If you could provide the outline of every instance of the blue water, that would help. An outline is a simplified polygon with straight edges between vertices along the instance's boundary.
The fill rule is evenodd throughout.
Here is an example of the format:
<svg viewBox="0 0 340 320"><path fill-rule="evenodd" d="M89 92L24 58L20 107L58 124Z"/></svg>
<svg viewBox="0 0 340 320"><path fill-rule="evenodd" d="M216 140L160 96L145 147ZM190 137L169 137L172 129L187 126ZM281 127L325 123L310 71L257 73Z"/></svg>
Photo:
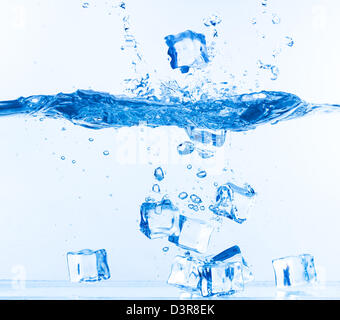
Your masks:
<svg viewBox="0 0 340 320"><path fill-rule="evenodd" d="M87 90L78 90L73 93L61 93L54 95L34 95L26 98L22 97L15 100L0 102L0 116L7 116L23 114L34 116L38 115L50 118L61 119L66 119L77 125L93 129L112 127L116 128L136 126L142 123L150 127L167 126L175 126L181 128L192 127L216 130L221 129L236 131L243 131L253 129L260 125L268 123L274 124L281 121L302 117L315 110L326 111L337 110L340 105L318 105L305 102L295 95L283 92L265 91L256 93L237 95L221 99L200 100L196 102L168 103L156 98L148 99L119 96Z"/></svg>

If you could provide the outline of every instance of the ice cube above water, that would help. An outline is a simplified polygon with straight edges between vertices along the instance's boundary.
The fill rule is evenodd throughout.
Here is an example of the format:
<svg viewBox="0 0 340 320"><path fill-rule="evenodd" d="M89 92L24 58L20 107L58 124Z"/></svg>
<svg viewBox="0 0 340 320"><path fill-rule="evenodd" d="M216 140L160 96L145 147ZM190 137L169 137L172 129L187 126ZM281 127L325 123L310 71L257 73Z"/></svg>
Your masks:
<svg viewBox="0 0 340 320"><path fill-rule="evenodd" d="M94 251L89 249L85 249L77 252L67 252L67 259L70 282L86 282L97 281L110 278L110 273L109 268L107 262L107 255L105 249Z"/></svg>
<svg viewBox="0 0 340 320"><path fill-rule="evenodd" d="M168 240L174 243L178 246L186 249L195 251L200 253L204 253L207 250L211 235L214 229L214 227L209 223L201 220L188 217L181 215L179 217L178 230L173 234L169 236Z"/></svg>
<svg viewBox="0 0 340 320"><path fill-rule="evenodd" d="M274 269L275 277L275 281L277 288L286 288L306 285L315 283L317 280L317 276L314 263L314 257L309 254L303 254L296 256L291 256L273 260L272 264Z"/></svg>
<svg viewBox="0 0 340 320"><path fill-rule="evenodd" d="M156 238L166 237L178 231L178 221L179 217L178 210L172 203L169 199L164 199L159 202L146 202L141 205L140 212L141 218L140 225L140 229L147 237L151 239Z"/></svg>
<svg viewBox="0 0 340 320"><path fill-rule="evenodd" d="M176 256L172 266L170 275L168 279L168 284L174 285L191 291L195 291L198 290L198 286L200 278L199 277L198 267L202 265L203 261L194 258L190 256L183 257L181 256Z"/></svg>
<svg viewBox="0 0 340 320"><path fill-rule="evenodd" d="M243 223L247 219L248 213L254 202L256 194L254 190L251 186L246 184L242 188L232 183L228 183L217 188L216 204L209 207L210 210L217 215L226 217L233 220L238 223Z"/></svg>
<svg viewBox="0 0 340 320"><path fill-rule="evenodd" d="M169 35L165 37L166 44L169 48L168 50L168 54L171 58L170 64L173 70L179 67L182 73L187 73L191 67L200 67L205 64L209 62L206 44L205 35L188 30L187 31L180 33L176 35Z"/></svg>

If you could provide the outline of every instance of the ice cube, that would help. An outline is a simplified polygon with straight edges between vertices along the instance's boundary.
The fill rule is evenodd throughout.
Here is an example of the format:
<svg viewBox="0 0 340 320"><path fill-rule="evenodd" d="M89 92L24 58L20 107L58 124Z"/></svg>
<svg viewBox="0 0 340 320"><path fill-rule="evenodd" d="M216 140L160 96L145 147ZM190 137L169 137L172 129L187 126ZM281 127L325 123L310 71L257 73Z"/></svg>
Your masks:
<svg viewBox="0 0 340 320"><path fill-rule="evenodd" d="M193 143L189 141L185 141L177 146L177 150L180 155L186 155L191 154L194 150L195 148Z"/></svg>
<svg viewBox="0 0 340 320"><path fill-rule="evenodd" d="M251 186L247 184L242 187L240 187L232 183L228 183L217 188L216 202L215 205L212 205L208 208L217 215L223 216L233 220L238 223L243 223L247 219L248 213L254 202L256 194L254 190Z"/></svg>
<svg viewBox="0 0 340 320"><path fill-rule="evenodd" d="M179 218L178 210L172 203L169 199L164 199L159 202L146 202L141 205L140 212L141 218L140 225L140 229L147 237L151 239L156 238L166 237L178 231L178 216Z"/></svg>
<svg viewBox="0 0 340 320"><path fill-rule="evenodd" d="M237 246L233 246L212 257L199 258L195 258L191 256L177 256L174 261L168 281L169 284L191 291L195 291L200 290L202 296L208 296L216 294L230 294L243 289L244 283L253 280L253 276L248 265L242 256L240 248Z"/></svg>
<svg viewBox="0 0 340 320"><path fill-rule="evenodd" d="M210 130L206 129L204 130L193 127L187 127L186 131L191 141L198 143L200 143L206 145L211 145L215 147L221 147L225 143L226 137L226 130Z"/></svg>
<svg viewBox="0 0 340 320"><path fill-rule="evenodd" d="M170 64L173 69L180 68L182 73L187 73L191 67L200 67L204 65L209 62L206 45L205 35L188 30L187 31L180 33L176 35L169 35L165 37L166 43L169 48L168 50L168 54L171 58Z"/></svg>
<svg viewBox="0 0 340 320"><path fill-rule="evenodd" d="M94 251L89 249L85 249L77 252L67 252L67 259L70 282L84 282L97 281L110 278L110 273L109 268L107 262L107 254L105 249Z"/></svg>
<svg viewBox="0 0 340 320"><path fill-rule="evenodd" d="M244 287L243 274L243 270L241 262L223 262L219 261L217 262L212 262L199 267L200 281L199 286L202 296L223 295L230 295L238 291L242 291Z"/></svg>
<svg viewBox="0 0 340 320"><path fill-rule="evenodd" d="M204 253L207 249L211 235L213 231L213 226L209 223L201 220L188 217L181 215L179 217L178 226L177 230L173 234L169 236L168 240L174 243L178 246L186 249L195 251L200 253Z"/></svg>
<svg viewBox="0 0 340 320"><path fill-rule="evenodd" d="M226 262L224 263L238 262L240 263L242 267L243 279L244 283L251 282L254 278L254 277L251 270L250 271L250 267L242 255L241 252L240 248L236 245L234 246L229 248L216 255L210 259L210 262Z"/></svg>
<svg viewBox="0 0 340 320"><path fill-rule="evenodd" d="M293 287L311 284L317 282L317 276L314 264L314 257L309 254L302 254L297 256L291 256L278 259L274 259L272 262L274 270L275 276L275 281L277 288L282 288Z"/></svg>
<svg viewBox="0 0 340 320"><path fill-rule="evenodd" d="M194 258L190 256L182 257L184 256L176 256L172 266L170 275L168 279L168 284L170 284L182 288L192 291L198 290L199 279L200 281L198 269L203 263L203 261Z"/></svg>

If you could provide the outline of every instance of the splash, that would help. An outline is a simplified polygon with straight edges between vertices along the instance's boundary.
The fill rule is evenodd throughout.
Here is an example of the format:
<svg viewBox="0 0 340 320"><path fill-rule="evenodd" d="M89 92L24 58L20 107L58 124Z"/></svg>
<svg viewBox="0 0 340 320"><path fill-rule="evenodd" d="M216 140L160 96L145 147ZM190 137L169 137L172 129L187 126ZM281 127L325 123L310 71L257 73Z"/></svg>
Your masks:
<svg viewBox="0 0 340 320"><path fill-rule="evenodd" d="M150 127L169 126L175 126L181 128L193 127L205 129L217 130L221 129L235 131L243 131L254 129L260 125L268 123L272 124L304 116L316 110L325 111L338 110L340 105L318 105L305 102L295 95L283 92L264 91L257 93L238 95L223 99L207 100L201 100L196 102L178 103L166 103L161 100L150 100L139 98L132 98L93 91L79 90L68 94L60 93L56 95L37 95L15 100L0 102L0 116L12 116L22 114L58 119L66 119L77 125L93 129L100 129L110 127L116 128L137 126L142 123Z"/></svg>

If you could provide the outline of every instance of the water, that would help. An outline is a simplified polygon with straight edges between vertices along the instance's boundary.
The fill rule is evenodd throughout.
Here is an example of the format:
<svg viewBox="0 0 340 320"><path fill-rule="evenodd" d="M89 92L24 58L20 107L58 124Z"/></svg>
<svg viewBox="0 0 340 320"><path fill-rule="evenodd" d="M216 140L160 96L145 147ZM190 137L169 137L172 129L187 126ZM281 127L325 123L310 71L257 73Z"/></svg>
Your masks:
<svg viewBox="0 0 340 320"><path fill-rule="evenodd" d="M286 120L290 120L304 116L315 111L327 112L338 110L340 106L327 104L322 105L305 102L295 95L283 92L268 92L264 91L257 93L245 94L233 96L223 99L182 103L169 103L138 98L132 98L117 96L106 93L96 92L89 90L79 90L69 94L60 93L56 95L37 95L10 101L0 101L0 116L13 116L23 114L58 119L65 119L77 125L93 129L100 129L110 127L116 128L137 126L142 123L150 127L167 126L175 126L181 128L193 127L198 128L216 130L247 131L267 123L274 124Z"/></svg>
<svg viewBox="0 0 340 320"><path fill-rule="evenodd" d="M169 255L168 250L183 254L183 250L191 250L189 256L192 261L198 256L202 258L221 227L225 224L232 229L235 222L245 222L245 217L237 205L231 204L234 200L233 195L240 196L237 201L246 201L245 208L256 193L246 182L245 187L234 181L240 178L232 172L232 166L228 161L224 164L225 170L217 170L221 181L214 183L215 190L222 185L232 192L224 205L229 209L224 212L216 211L216 194L212 195L207 191L212 184L214 165L220 159L218 155L219 149L231 151L230 132L242 132L246 133L263 125L301 118L316 112L330 112L337 111L340 105L320 104L305 101L289 92L250 90L245 94L238 93L238 87L231 81L215 81L212 76L214 69L209 69L219 53L218 45L220 29L223 19L216 13L204 19L203 24L207 28L206 37L201 43L205 45L203 58L194 51L200 62L189 52L189 62L174 61L175 58L172 51L171 71L175 73L181 71L183 78L170 79L158 79L156 71L146 68L140 47L132 31L129 16L123 15L124 39L122 51L131 53L133 72L132 76L125 79L126 90L120 94L114 94L89 90L78 90L72 93L61 93L54 95L37 95L0 102L0 117L16 117L20 115L40 119L41 123L46 119L65 120L87 131L92 137L86 138L94 146L100 136L92 130L102 131L109 128L134 130L139 127L162 128L177 127L186 137L174 144L168 144L167 148L175 150L182 157L184 165L175 172L155 161L148 162L154 171L143 182L150 183L149 188L152 192L140 206L140 236L139 240L144 247L157 248L157 242L147 240L160 237L161 250L154 250L161 256ZM227 267L218 263L204 271L204 287L201 293L205 296L222 293L233 293L243 288L241 282L232 283L232 274L240 275L239 271L247 264L240 258L235 265ZM272 81L278 80L281 74L276 62L259 57L257 65L258 71L266 73ZM125 191L127 202L132 202L135 196L118 179L114 186ZM135 211L120 209L115 221L117 225ZM111 150L105 146L100 151L101 157L108 161L117 150ZM76 167L82 163L68 155L58 155L64 164L68 161ZM284 45L289 48L294 47L295 42L291 36L284 36ZM274 14L269 16L275 28L282 22L278 15ZM277 47L270 55L275 59L282 53L282 47ZM140 174L127 181L131 186L144 175ZM85 2L83 7L87 12L91 10L93 4ZM155 265L165 264L161 258L155 257ZM254 26L259 24L260 18L249 20ZM150 146L144 146L148 153L154 152ZM119 9L126 11L125 3L121 3ZM267 10L269 4L265 0L262 5ZM186 54L187 46L182 46L182 54ZM191 281L187 274L181 281ZM170 37L171 42L170 46L175 47L174 39ZM219 257L223 252L212 259L221 262ZM170 179L176 180L175 184L167 184ZM233 238L233 234L227 234L228 241ZM127 245L119 240L121 247ZM111 207L106 214L112 214ZM197 34L190 30L189 35ZM62 127L63 134L68 130ZM249 74L245 70L244 78ZM111 179L108 174L104 179ZM219 67L225 71L223 65ZM171 200L167 199L169 193ZM155 179L161 184L155 183Z"/></svg>

